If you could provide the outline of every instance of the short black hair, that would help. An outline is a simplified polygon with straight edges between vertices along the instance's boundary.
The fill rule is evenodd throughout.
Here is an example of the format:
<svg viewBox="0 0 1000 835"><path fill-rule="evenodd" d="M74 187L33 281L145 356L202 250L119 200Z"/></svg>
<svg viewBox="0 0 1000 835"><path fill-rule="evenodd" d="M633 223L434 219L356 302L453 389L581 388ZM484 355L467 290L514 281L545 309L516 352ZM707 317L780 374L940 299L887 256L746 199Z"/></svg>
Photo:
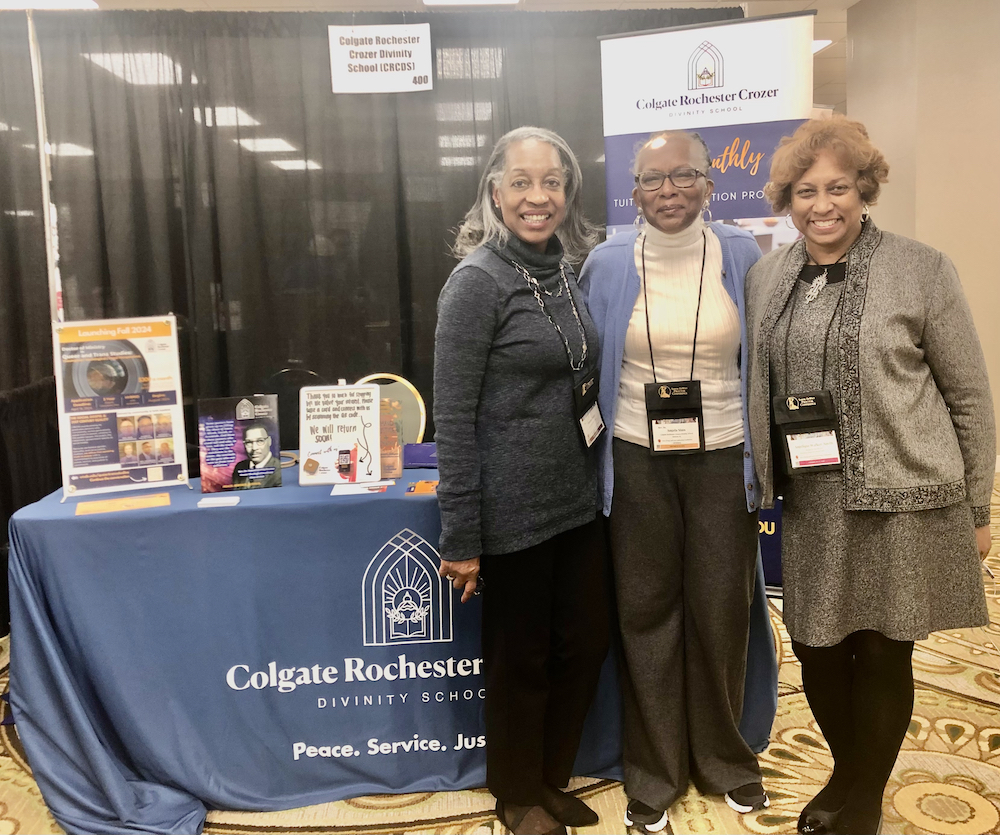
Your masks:
<svg viewBox="0 0 1000 835"><path fill-rule="evenodd" d="M245 440L249 431L256 429L262 429L269 437L271 433L266 424L260 421L254 421L243 428L243 439Z"/></svg>

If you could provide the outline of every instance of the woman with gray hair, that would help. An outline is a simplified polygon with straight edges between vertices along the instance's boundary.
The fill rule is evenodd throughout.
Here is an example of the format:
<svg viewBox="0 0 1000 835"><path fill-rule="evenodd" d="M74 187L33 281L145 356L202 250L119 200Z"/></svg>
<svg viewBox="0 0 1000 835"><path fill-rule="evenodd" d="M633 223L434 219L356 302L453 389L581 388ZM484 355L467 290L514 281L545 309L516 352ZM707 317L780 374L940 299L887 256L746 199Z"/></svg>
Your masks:
<svg viewBox="0 0 1000 835"><path fill-rule="evenodd" d="M747 353L743 282L761 252L751 234L734 227L702 220L714 188L709 151L698 133L668 132L651 137L635 155L633 193L639 227L634 233L617 235L595 249L584 266L580 280L603 345L601 408L609 429L598 450L604 514L608 516L623 653L620 675L623 705L623 764L628 806L624 822L654 833L667 827L667 809L687 791L689 779L705 794L724 795L729 806L743 814L768 806L755 753L766 747L776 707L777 675L757 545L757 495L745 402Z"/></svg>
<svg viewBox="0 0 1000 835"><path fill-rule="evenodd" d="M482 589L487 785L496 798L498 819L514 833L564 833L567 826L595 825L599 818L583 801L566 792L586 716L607 650L609 623L603 532L597 519L597 481L592 446L603 429L597 399L598 338L567 260L580 260L597 236L581 212L581 168L566 143L552 131L526 126L503 135L492 152L474 204L459 231L453 252L463 259L450 276L439 297L435 352L434 414L440 474L438 493L442 521L440 573L462 592L463 603Z"/></svg>

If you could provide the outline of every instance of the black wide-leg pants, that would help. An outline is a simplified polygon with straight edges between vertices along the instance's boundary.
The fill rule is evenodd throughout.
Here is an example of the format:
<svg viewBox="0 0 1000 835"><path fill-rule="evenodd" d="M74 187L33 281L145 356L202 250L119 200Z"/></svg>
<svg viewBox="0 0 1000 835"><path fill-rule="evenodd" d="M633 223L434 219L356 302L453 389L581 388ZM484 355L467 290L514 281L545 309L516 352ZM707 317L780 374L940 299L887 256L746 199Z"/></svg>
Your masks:
<svg viewBox="0 0 1000 835"><path fill-rule="evenodd" d="M485 706L487 786L496 798L517 805L539 805L543 784L561 788L570 781L584 721L594 695L609 642L609 582L603 526L597 519L519 552L482 556L481 571L484 581L482 638L486 692Z"/></svg>
<svg viewBox="0 0 1000 835"><path fill-rule="evenodd" d="M610 521L612 558L623 648L620 676L623 701L623 765L627 795L657 809L667 809L687 788L690 778L703 793L719 794L761 779L757 759L738 731L743 703L751 601L755 584L758 514L747 512L743 478L743 445L687 455L652 457L646 448L614 438L614 494Z"/></svg>

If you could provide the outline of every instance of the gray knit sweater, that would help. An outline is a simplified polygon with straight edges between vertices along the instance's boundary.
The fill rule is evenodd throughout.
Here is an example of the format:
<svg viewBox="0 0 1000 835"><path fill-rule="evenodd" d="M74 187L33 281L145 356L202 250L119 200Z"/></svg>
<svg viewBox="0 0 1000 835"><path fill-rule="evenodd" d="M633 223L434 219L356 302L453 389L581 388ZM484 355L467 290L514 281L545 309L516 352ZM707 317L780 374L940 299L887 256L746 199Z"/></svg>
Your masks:
<svg viewBox="0 0 1000 835"><path fill-rule="evenodd" d="M976 526L988 525L996 440L993 408L984 356L955 268L946 255L918 242L881 231L869 220L848 253L841 322L836 358L839 382L840 426L845 463L843 472L845 509L890 512L921 510L969 501ZM770 426L769 352L775 328L807 257L803 241L770 252L749 271L746 287L747 317L751 348L749 414L755 461L762 488L762 507L772 507L774 489Z"/></svg>
<svg viewBox="0 0 1000 835"><path fill-rule="evenodd" d="M451 274L439 298L435 348L434 413L440 475L438 493L442 522L440 549L443 559L458 560L522 550L594 519L598 506L594 456L582 443L574 416L571 373L564 343L540 307L525 279L504 257L525 265L551 295L541 294L551 315L567 338L574 360L580 359L582 347L579 329L557 269L562 249L554 238L545 255L529 250L514 236L499 254L485 244L466 257ZM588 367L598 366L598 335L579 292L572 270L565 268L588 343Z"/></svg>

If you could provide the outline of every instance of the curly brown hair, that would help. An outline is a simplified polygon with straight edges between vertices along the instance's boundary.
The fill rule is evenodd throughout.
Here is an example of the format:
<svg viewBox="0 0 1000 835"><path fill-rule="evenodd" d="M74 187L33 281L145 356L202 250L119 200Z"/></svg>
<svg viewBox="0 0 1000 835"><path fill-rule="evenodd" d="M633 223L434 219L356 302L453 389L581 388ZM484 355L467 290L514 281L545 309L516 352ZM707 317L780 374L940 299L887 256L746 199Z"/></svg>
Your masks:
<svg viewBox="0 0 1000 835"><path fill-rule="evenodd" d="M884 156L872 143L863 124L835 113L831 118L807 120L789 137L783 137L772 159L769 181L763 190L775 213L782 213L790 207L792 187L814 163L820 151L829 150L835 153L844 169L857 171L857 187L864 203L874 206L879 195L881 184L887 182L889 166Z"/></svg>

